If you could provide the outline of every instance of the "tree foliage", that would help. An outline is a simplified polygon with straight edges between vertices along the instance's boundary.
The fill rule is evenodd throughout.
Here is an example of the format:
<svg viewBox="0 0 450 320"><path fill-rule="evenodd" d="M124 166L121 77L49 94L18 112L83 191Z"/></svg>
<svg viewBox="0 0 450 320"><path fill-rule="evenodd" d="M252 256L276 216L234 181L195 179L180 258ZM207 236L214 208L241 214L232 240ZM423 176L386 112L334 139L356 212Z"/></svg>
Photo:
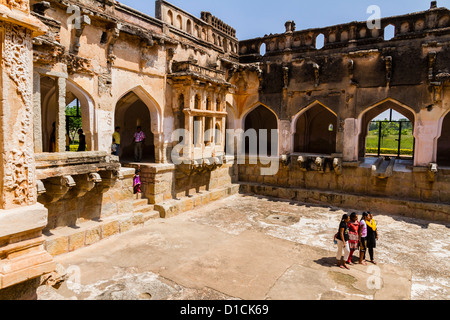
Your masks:
<svg viewBox="0 0 450 320"><path fill-rule="evenodd" d="M68 131L71 141L74 141L77 134L78 130L82 128L82 121L81 116L77 118L77 106L75 105L70 105L66 107L66 118Z"/></svg>

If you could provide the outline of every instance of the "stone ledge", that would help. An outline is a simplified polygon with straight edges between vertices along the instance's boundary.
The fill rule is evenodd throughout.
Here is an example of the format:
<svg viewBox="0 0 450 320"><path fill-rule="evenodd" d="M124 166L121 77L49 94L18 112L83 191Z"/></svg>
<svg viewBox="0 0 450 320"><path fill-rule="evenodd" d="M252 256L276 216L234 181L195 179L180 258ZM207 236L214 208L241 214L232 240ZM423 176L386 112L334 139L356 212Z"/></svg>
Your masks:
<svg viewBox="0 0 450 320"><path fill-rule="evenodd" d="M159 212L151 210L151 206L147 211L138 212L105 218L99 221L88 221L80 223L74 228L66 227L50 231L53 234L46 236L45 244L45 248L52 256L56 256L77 250L91 245L115 235L124 233L138 227L143 227L151 220L160 218ZM138 208L142 209L142 206Z"/></svg>
<svg viewBox="0 0 450 320"><path fill-rule="evenodd" d="M175 167L176 168L174 164L149 164L141 163L127 162L123 162L122 165L125 168L131 168L136 169L140 167L141 171L144 167L147 173L157 174L156 173L172 172L175 171Z"/></svg>
<svg viewBox="0 0 450 320"><path fill-rule="evenodd" d="M170 218L178 215L182 213L207 204L210 202L219 200L230 196L239 193L239 185L234 184L227 187L215 189L196 194L190 197L185 197L164 202L165 203L157 204L156 203L155 208L160 214L161 218Z"/></svg>
<svg viewBox="0 0 450 320"><path fill-rule="evenodd" d="M319 190L270 186L261 184L240 182L240 192L290 200L306 203L332 206L357 210L370 211L376 213L397 215L440 222L450 222L450 205L442 203L423 202L404 199L403 200L383 197L366 196Z"/></svg>
<svg viewBox="0 0 450 320"><path fill-rule="evenodd" d="M29 231L29 230L42 229L47 225L47 221L48 211L44 206L40 204L30 206L26 207L21 207L8 210L0 210L0 238Z"/></svg>

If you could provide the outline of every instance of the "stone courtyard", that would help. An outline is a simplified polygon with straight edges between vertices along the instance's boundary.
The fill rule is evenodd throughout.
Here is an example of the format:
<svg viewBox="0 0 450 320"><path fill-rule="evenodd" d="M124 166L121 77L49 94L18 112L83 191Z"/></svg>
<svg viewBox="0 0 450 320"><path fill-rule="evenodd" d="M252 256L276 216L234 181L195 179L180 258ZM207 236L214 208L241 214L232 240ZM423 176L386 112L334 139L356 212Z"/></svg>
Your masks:
<svg viewBox="0 0 450 320"><path fill-rule="evenodd" d="M153 300L206 299L279 300L302 299L392 299L433 300L449 298L450 148L450 10L433 1L421 11L377 19L377 26L362 20L298 31L294 20L278 22L283 32L239 40L237 30L210 11L191 13L165 0L154 0L155 17L113 0L0 0L0 300L58 299ZM353 266L349 272L336 266L333 238L342 215L356 210L375 212L381 236L377 251L378 266ZM136 189L139 173L141 192Z"/></svg>
<svg viewBox="0 0 450 320"><path fill-rule="evenodd" d="M94 299L119 300L226 300L230 299L261 300L314 300L318 299L349 300L397 300L401 299L424 300L449 299L450 242L448 225L433 223L406 217L376 214L380 232L380 240L375 253L379 269L369 266L353 265L349 271L338 268L335 263L336 248L332 240L342 214L352 212L330 207L309 205L253 195L238 194L168 219L149 220L143 227L118 235L86 248L56 257L56 262L68 273L75 271L58 289L48 286L41 286L38 290L38 300L90 300Z"/></svg>

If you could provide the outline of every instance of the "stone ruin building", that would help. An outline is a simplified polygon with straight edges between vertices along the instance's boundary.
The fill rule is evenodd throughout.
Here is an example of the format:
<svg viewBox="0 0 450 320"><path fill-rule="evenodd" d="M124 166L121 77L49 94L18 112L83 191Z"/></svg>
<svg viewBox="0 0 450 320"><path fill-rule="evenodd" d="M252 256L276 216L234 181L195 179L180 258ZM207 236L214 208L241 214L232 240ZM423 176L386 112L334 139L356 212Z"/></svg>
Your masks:
<svg viewBox="0 0 450 320"><path fill-rule="evenodd" d="M165 1L156 0L156 17L151 17L113 0L0 0L1 66L0 108L2 117L0 132L1 165L0 224L0 298L33 298L34 288L42 282L56 282L54 256L73 251L144 224L151 219L169 217L239 192L250 193L312 203L401 215L448 222L450 209L450 12L433 1L429 10L382 19L379 28L368 28L367 22L355 22L322 28L297 31L293 21L286 22L286 32L243 41L237 39L236 30L207 11L197 17ZM409 157L368 154L366 146L369 123L385 111L399 112L413 127L414 148ZM278 129L278 137L266 140L271 152L259 158L250 153L240 157L227 151L227 146L234 145L236 136L227 136L226 132L244 132L250 129ZM87 152L66 152L67 105L75 100L86 138ZM147 135L143 163L133 163L132 136L138 124ZM179 142L171 134L178 129L187 129L189 133L183 137L184 152L181 163L175 163L172 154ZM120 157L111 156L112 135L117 125L121 127L122 141ZM133 195L133 176L137 168L141 168L142 196ZM278 171L262 176L261 169L267 168L267 160L276 161ZM389 28L396 30L389 40L385 32Z"/></svg>

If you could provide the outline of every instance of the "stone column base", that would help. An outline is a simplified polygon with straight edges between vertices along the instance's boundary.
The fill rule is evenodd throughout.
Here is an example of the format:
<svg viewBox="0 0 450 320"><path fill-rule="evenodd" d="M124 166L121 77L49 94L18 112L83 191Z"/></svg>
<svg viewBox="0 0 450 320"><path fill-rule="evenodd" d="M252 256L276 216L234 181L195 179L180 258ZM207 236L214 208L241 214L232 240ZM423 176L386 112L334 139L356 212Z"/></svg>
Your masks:
<svg viewBox="0 0 450 320"><path fill-rule="evenodd" d="M16 208L9 210L0 210L0 296L5 294L4 289L35 279L54 270L56 265L52 257L44 248L44 243L45 239L42 235L42 230L47 224L47 218L48 214L47 209L43 206L38 204L32 206Z"/></svg>

